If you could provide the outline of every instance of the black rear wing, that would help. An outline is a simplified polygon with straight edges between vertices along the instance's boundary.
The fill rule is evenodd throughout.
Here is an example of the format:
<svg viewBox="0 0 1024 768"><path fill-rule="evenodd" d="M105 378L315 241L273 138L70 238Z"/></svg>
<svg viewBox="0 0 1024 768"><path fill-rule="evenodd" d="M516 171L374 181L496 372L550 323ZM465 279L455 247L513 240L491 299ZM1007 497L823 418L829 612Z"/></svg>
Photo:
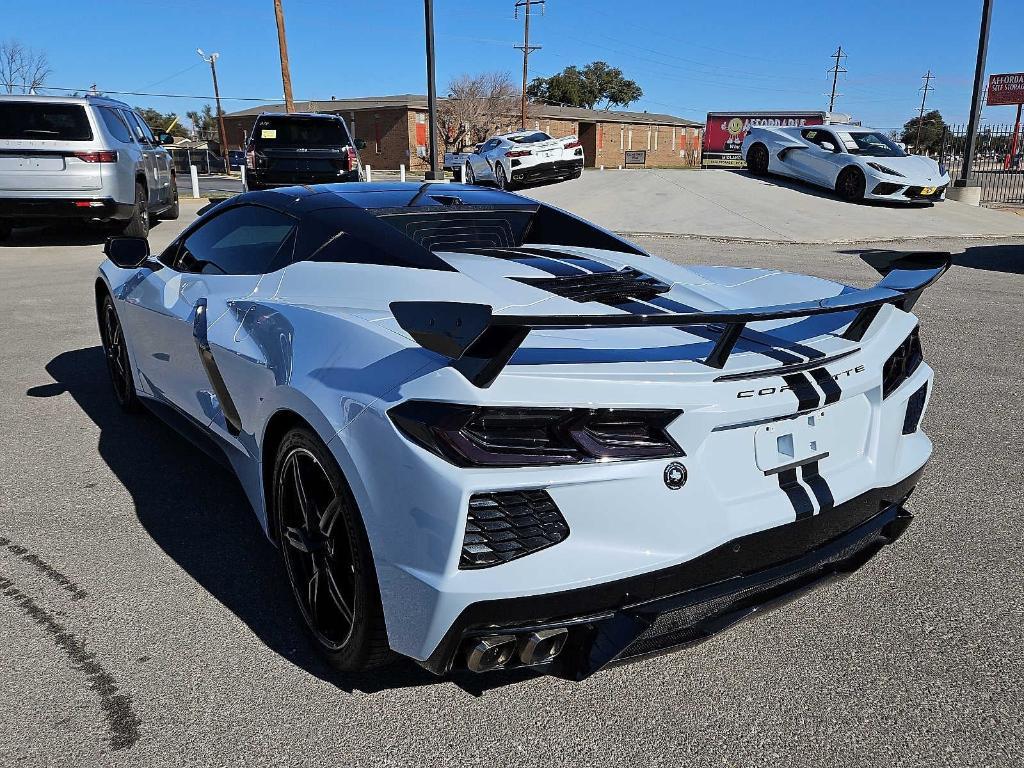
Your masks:
<svg viewBox="0 0 1024 768"><path fill-rule="evenodd" d="M701 362L710 367L722 370L747 325L755 322L848 312L857 312L841 337L860 342L882 306L888 303L908 312L923 291L941 277L951 264L949 253L915 253L899 259L875 286L819 300L749 309L642 315L632 314L590 315L514 315L494 314L490 305L440 301L392 302L390 308L399 325L422 347L449 358L452 366L478 387L489 387L532 329L566 329L710 326L721 332L710 354Z"/></svg>

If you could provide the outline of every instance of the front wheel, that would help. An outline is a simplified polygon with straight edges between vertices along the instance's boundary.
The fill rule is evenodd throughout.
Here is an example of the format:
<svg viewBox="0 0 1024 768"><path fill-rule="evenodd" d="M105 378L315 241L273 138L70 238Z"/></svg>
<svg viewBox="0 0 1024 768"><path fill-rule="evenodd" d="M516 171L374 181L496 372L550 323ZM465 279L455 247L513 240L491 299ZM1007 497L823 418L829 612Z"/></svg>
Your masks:
<svg viewBox="0 0 1024 768"><path fill-rule="evenodd" d="M139 410L139 403L134 384L129 357L122 327L112 297L108 294L104 296L100 307L99 320L101 339L113 391L118 404L125 412L135 412Z"/></svg>
<svg viewBox="0 0 1024 768"><path fill-rule="evenodd" d="M347 484L329 451L315 433L305 427L296 427L286 434L278 450L274 467L273 500L278 538L288 578L302 618L317 647L332 666L343 671L359 671L381 666L392 660L393 655L388 645L380 596L371 552L359 512Z"/></svg>
<svg viewBox="0 0 1024 768"><path fill-rule="evenodd" d="M766 146L758 143L753 145L748 151L747 156L747 165L751 174L755 176L763 176L768 174L769 160L768 151Z"/></svg>
<svg viewBox="0 0 1024 768"><path fill-rule="evenodd" d="M844 199L851 202L856 202L863 201L866 189L866 180L864 174L857 167L848 167L840 173L836 183L836 192Z"/></svg>

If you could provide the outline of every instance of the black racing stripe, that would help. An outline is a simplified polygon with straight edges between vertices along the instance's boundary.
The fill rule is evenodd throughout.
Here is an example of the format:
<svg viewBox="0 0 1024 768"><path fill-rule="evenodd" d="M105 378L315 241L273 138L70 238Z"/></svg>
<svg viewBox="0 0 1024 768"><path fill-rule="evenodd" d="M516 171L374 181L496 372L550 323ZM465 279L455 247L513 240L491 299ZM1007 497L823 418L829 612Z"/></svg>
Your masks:
<svg viewBox="0 0 1024 768"><path fill-rule="evenodd" d="M554 276L575 276L587 274L586 270L552 258L537 254L535 255L518 250L497 248L463 248L464 252L478 254L509 261L534 268Z"/></svg>
<svg viewBox="0 0 1024 768"><path fill-rule="evenodd" d="M828 371L824 367L814 369L809 372L821 389L825 395L824 405L829 405L841 399L842 393L841 387Z"/></svg>
<svg viewBox="0 0 1024 768"><path fill-rule="evenodd" d="M824 357L825 353L820 350L799 342L787 340L768 332L762 332L747 328L744 332L750 339L764 343L782 347L789 351L803 356L810 360Z"/></svg>
<svg viewBox="0 0 1024 768"><path fill-rule="evenodd" d="M561 252L556 250L525 246L516 249L524 253L537 255L566 262L579 267L593 273L609 273L618 271L615 267L602 263L590 258L575 254Z"/></svg>
<svg viewBox="0 0 1024 768"><path fill-rule="evenodd" d="M644 302L636 300L629 300L608 305L628 312L635 315L656 314L666 314L665 310L650 306Z"/></svg>
<svg viewBox="0 0 1024 768"><path fill-rule="evenodd" d="M667 298L663 296L654 296L648 302L667 310L678 313L698 312L697 308L689 306L675 300Z"/></svg>
<svg viewBox="0 0 1024 768"><path fill-rule="evenodd" d="M805 373L800 372L786 375L782 377L786 383L798 399L798 409L802 411L816 408L820 405L821 397Z"/></svg>
<svg viewBox="0 0 1024 768"><path fill-rule="evenodd" d="M825 512L832 509L835 505L835 501L830 488L826 480L820 475L819 470L818 461L811 461L801 467L803 480L811 489L817 501L820 512Z"/></svg>
<svg viewBox="0 0 1024 768"><path fill-rule="evenodd" d="M796 519L802 519L813 515L814 510L813 505L807 492L799 483L795 467L778 473L780 487L787 495L796 514Z"/></svg>

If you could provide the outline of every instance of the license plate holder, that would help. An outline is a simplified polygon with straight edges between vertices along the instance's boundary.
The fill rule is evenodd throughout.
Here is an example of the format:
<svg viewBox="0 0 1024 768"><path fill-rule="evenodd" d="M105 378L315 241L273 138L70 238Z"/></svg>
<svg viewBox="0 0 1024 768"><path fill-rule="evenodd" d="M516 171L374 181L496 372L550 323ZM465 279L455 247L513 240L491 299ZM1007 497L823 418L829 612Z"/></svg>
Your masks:
<svg viewBox="0 0 1024 768"><path fill-rule="evenodd" d="M819 410L782 421L776 421L758 426L754 434L755 460L758 468L766 474L775 474L790 466L795 466L828 456L829 432L830 432L826 409Z"/></svg>
<svg viewBox="0 0 1024 768"><path fill-rule="evenodd" d="M936 191L937 187L923 187L921 190L921 196L929 196L933 195Z"/></svg>

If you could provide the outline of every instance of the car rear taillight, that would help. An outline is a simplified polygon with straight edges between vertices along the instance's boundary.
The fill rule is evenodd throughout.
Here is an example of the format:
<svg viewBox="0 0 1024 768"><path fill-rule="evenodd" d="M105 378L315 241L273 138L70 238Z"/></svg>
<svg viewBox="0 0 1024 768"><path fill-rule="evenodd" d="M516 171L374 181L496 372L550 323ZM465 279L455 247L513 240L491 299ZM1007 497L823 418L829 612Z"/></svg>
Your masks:
<svg viewBox="0 0 1024 768"><path fill-rule="evenodd" d="M347 171L351 171L354 164L355 156L355 151L351 146L347 146L342 149L343 166L343 170Z"/></svg>
<svg viewBox="0 0 1024 768"><path fill-rule="evenodd" d="M532 150L510 150L505 153L505 157L511 158L522 157L532 155Z"/></svg>
<svg viewBox="0 0 1024 768"><path fill-rule="evenodd" d="M256 154L254 150L250 150L245 153L246 165L247 169L254 170L256 169Z"/></svg>
<svg viewBox="0 0 1024 768"><path fill-rule="evenodd" d="M686 455L665 429L682 411L676 410L482 407L425 401L408 401L388 411L391 419L407 437L433 453L459 466L514 466L570 464L600 461L672 457Z"/></svg>
<svg viewBox="0 0 1024 768"><path fill-rule="evenodd" d="M923 360L923 352L919 334L919 329L916 327L886 361L883 367L883 399L888 398L905 381L917 370Z"/></svg>
<svg viewBox="0 0 1024 768"><path fill-rule="evenodd" d="M564 145L564 149L573 149L581 146L581 142L578 140L574 140Z"/></svg>
<svg viewBox="0 0 1024 768"><path fill-rule="evenodd" d="M118 158L117 151L113 150L103 150L105 151L83 152L78 152L74 153L74 157L84 162L91 163L116 163Z"/></svg>

